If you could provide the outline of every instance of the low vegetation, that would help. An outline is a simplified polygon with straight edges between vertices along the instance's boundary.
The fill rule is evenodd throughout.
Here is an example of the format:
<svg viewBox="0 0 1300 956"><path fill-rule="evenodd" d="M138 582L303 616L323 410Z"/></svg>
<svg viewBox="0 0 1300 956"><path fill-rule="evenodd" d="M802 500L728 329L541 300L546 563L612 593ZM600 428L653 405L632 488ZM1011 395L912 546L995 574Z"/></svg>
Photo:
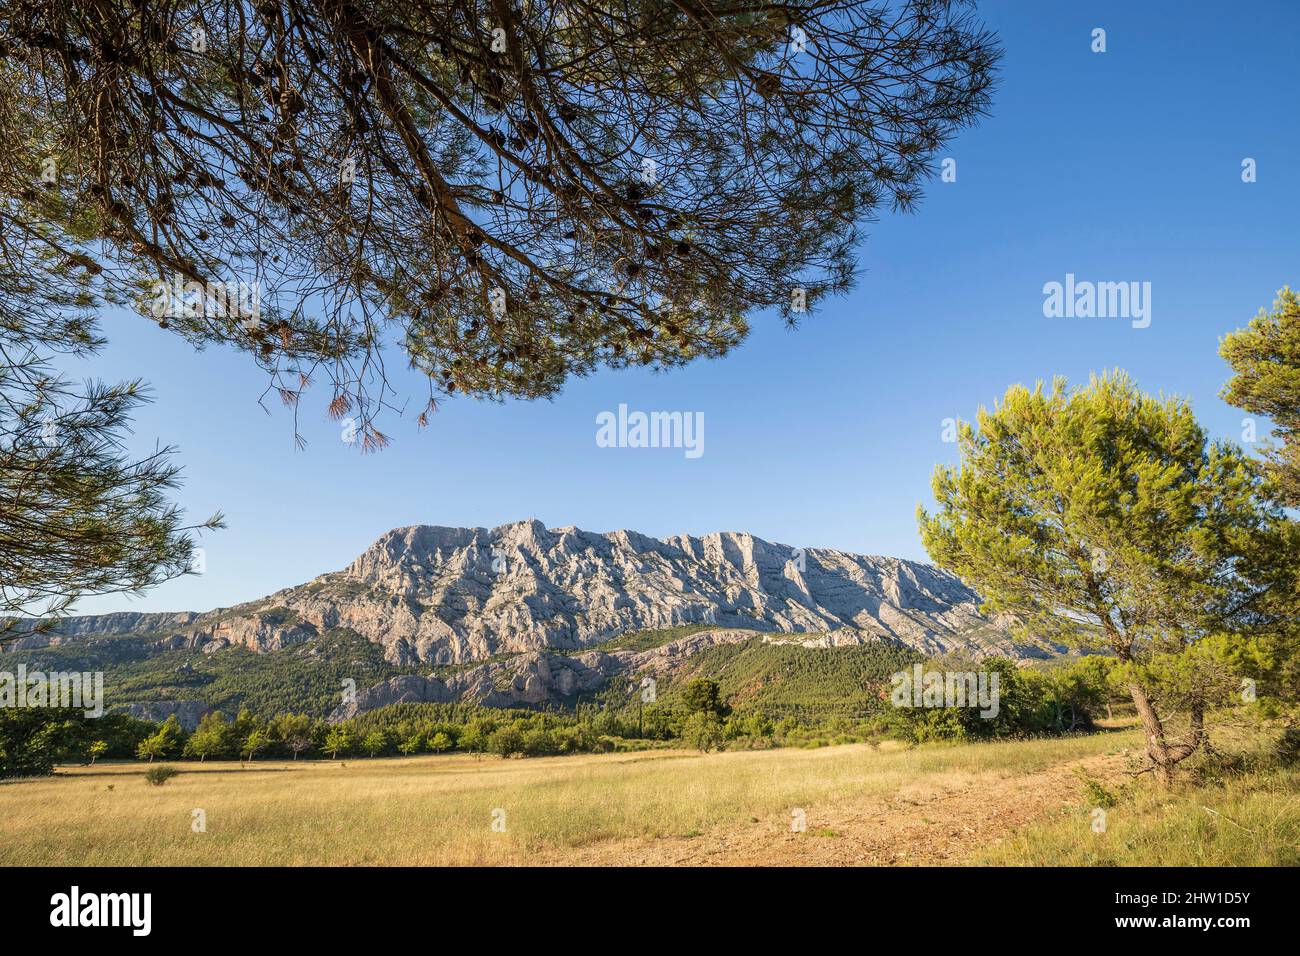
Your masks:
<svg viewBox="0 0 1300 956"><path fill-rule="evenodd" d="M976 663L952 657L927 662L926 668L956 669L979 668L1000 676L999 713L986 720L973 708L891 707L891 676L922 660L913 651L885 644L827 650L754 642L715 647L689 659L687 667L646 694L631 680L615 681L600 694L569 709L502 709L470 704L398 704L332 723L307 713L284 713L269 717L243 706L232 718L218 710L207 713L195 729L186 730L174 716L159 724L118 714L88 720L79 711L0 710L0 776L30 776L51 772L57 763L90 763L96 759L187 760L331 759L457 752L533 757L687 746L700 750L811 747L889 739L916 742L1045 736L1089 729L1107 698L1108 661L1089 657L1044 671L1019 668L1006 659Z"/></svg>
<svg viewBox="0 0 1300 956"><path fill-rule="evenodd" d="M981 854L978 861L997 865L1148 866L1154 862L1167 866L1300 866L1300 734L1294 728L1279 734L1258 728L1210 752L1197 756L1173 788L1161 788L1144 781L1127 780L1111 787L1085 779L1078 804L1061 809L1053 818L1020 830L996 847Z"/></svg>

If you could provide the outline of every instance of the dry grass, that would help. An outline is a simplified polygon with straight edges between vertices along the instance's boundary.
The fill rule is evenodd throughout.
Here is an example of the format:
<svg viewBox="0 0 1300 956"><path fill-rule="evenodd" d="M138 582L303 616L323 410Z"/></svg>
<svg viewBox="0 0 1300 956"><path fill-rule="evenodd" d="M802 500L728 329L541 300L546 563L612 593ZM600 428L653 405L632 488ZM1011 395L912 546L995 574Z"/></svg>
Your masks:
<svg viewBox="0 0 1300 956"><path fill-rule="evenodd" d="M160 788L146 785L139 763L63 768L54 777L0 784L0 865L368 865L521 864L564 861L566 853L607 840L706 834L768 821L787 830L792 806L806 809L814 820L817 810L864 798L883 800L911 790L970 788L1131 746L1129 734L1105 734L1089 737L991 744L905 748L892 744L701 755L678 751L518 760L453 756L337 761L180 764L181 774ZM204 810L208 832L191 832L192 811ZM493 810L505 810L505 833L492 830Z"/></svg>
<svg viewBox="0 0 1300 956"><path fill-rule="evenodd" d="M978 862L996 865L1111 866L1300 866L1300 774L1292 771L1248 775L1221 785L1207 787L1184 784L1166 792L1145 781L1133 797L1106 811L1104 832L1093 832L1090 808L1083 805L1060 814L1056 819L1020 831L1013 838L981 856Z"/></svg>

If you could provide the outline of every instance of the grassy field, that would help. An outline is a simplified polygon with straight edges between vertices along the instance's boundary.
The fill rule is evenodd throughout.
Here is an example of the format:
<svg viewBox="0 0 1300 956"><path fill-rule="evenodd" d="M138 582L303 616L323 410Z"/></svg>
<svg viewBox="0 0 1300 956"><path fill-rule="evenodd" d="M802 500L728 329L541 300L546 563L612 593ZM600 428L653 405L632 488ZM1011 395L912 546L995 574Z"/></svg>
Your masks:
<svg viewBox="0 0 1300 956"><path fill-rule="evenodd" d="M386 865L563 862L570 851L605 841L709 838L761 823L788 834L793 807L805 810L814 834L821 811L861 799L889 799L903 789L977 787L981 780L1011 780L1064 762L1112 751L1128 743L1126 735L1107 734L1090 737L1011 743L905 749L887 744L703 755L678 751L515 760L453 756L338 761L183 764L179 775L161 787L147 785L141 763L62 768L53 778L7 782L0 786L0 864L271 864ZM205 812L207 832L192 832L194 810ZM493 830L494 810L504 811L505 832Z"/></svg>
<svg viewBox="0 0 1300 956"><path fill-rule="evenodd" d="M184 764L180 774L159 788L146 784L141 763L63 768L53 777L0 784L0 864L165 865L707 864L716 863L1177 863L1294 862L1299 823L1294 776L1280 772L1254 781L1157 795L1140 784L1108 813L1108 833L1092 833L1081 773L1120 789L1125 751L1136 742L1130 730L1064 739L908 748L893 744L710 754L669 751L514 760L456 755L369 760ZM207 832L193 831L197 810L203 811ZM796 809L806 816L805 830L790 825Z"/></svg>
<svg viewBox="0 0 1300 956"><path fill-rule="evenodd" d="M1083 805L1063 811L1054 819L1019 832L990 852L978 856L977 862L993 864L1100 866L1300 866L1300 775L1292 770L1251 775L1210 786L1183 785L1166 794L1146 786L1133 797L1106 811L1104 832L1092 832L1091 809Z"/></svg>

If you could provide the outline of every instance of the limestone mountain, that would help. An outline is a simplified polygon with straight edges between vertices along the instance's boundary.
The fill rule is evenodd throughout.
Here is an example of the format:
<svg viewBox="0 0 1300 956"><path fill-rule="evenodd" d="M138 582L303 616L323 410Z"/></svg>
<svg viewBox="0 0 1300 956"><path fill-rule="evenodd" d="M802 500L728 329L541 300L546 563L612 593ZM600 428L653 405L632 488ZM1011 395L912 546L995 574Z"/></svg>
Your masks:
<svg viewBox="0 0 1300 956"><path fill-rule="evenodd" d="M307 642L336 629L348 629L380 648L385 661L405 667L469 664L523 652L588 650L627 632L695 625L800 635L800 642L825 646L888 639L929 654L955 650L1020 658L1045 656L1056 648L1014 639L1006 628L980 614L978 596L951 574L924 563L817 548L795 548L734 531L659 539L629 531L597 533L526 520L490 529L413 526L388 531L346 568L249 603L204 613L103 615L67 619L51 635L26 638L23 647L96 640L117 633L145 635L161 649L198 649L210 654L235 645L264 653Z"/></svg>

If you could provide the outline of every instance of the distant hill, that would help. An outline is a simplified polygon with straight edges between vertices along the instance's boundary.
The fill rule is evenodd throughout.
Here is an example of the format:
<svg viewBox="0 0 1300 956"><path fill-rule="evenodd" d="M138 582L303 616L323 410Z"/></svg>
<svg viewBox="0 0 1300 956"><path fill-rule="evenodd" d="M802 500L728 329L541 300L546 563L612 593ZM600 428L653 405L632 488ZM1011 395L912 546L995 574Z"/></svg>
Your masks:
<svg viewBox="0 0 1300 956"><path fill-rule="evenodd" d="M12 652L50 669L62 664L106 671L114 702L190 700L317 712L336 704L341 680L354 680L359 692L396 679L403 689L376 689L375 699L480 699L487 703L531 705L588 692L614 676L640 672L645 662L634 656L671 650L680 657L759 636L835 649L887 644L929 654L952 651L1026 659L1048 657L1060 648L1015 639L1003 625L980 614L978 596L952 575L925 563L770 543L748 534L731 532L655 539L630 531L592 533L569 527L547 530L539 521L522 521L489 530L416 526L389 531L344 569L245 604L201 613L99 615L68 618L50 634L25 637ZM766 652L799 661L828 660L790 650ZM714 634L714 639L681 641L694 634ZM775 694L769 679L756 694Z"/></svg>

